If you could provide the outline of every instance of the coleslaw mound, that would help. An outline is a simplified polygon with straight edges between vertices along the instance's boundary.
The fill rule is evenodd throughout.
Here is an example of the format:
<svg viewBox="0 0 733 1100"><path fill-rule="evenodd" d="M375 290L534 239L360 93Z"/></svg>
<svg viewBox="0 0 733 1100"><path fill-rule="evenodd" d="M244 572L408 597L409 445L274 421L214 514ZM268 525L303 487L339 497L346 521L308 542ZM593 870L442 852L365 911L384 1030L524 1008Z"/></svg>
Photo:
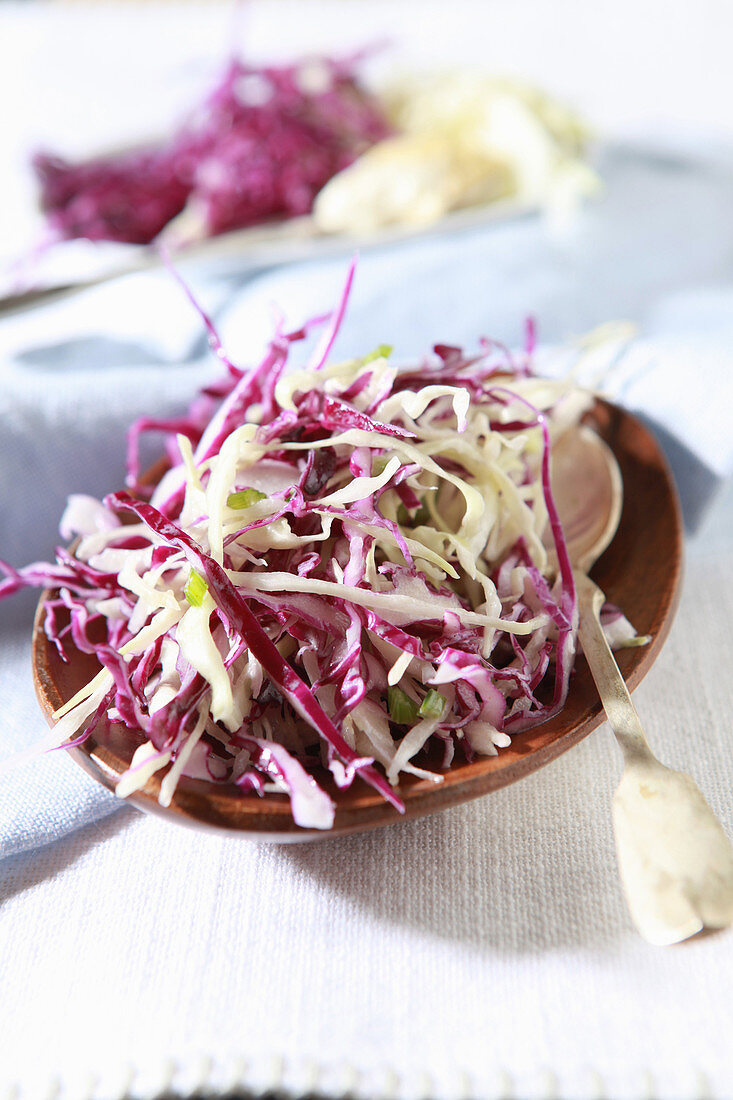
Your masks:
<svg viewBox="0 0 733 1100"><path fill-rule="evenodd" d="M0 596L32 583L52 589L45 602L45 632L65 660L69 646L98 658L100 673L60 710L43 748L77 745L105 723L122 723L137 748L116 792L124 798L165 768L158 800L169 805L181 776L203 778L263 794L287 793L297 825L327 830L334 820L333 788L365 781L400 810L399 780L406 775L437 783L454 758L497 753L514 734L544 721L563 707L576 648L577 608L572 572L550 486L550 446L585 412L591 398L566 382L542 380L531 371L531 344L518 356L486 340L471 357L454 347L438 346L422 363L397 365L385 345L345 362L334 362L330 353L345 309L353 268L335 314L289 332L279 325L261 363L247 372L229 362L207 317L211 341L227 370L178 421L141 420L130 431L128 488L101 501L71 496L60 527L63 538L77 539L73 552L60 548L55 565L6 566ZM164 430L170 467L152 490L139 475L137 452L140 433ZM291 347L319 325L323 333L306 369L288 370Z"/></svg>

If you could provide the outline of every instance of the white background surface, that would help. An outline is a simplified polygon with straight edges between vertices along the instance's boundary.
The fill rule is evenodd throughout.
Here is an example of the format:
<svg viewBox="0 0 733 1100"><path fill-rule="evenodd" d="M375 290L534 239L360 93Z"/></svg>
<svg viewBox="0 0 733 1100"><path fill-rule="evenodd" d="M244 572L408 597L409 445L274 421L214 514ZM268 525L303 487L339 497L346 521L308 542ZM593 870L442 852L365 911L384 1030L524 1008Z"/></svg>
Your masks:
<svg viewBox="0 0 733 1100"><path fill-rule="evenodd" d="M29 1100L186 1095L199 1086L221 1093L233 1086L368 1097L600 1100L729 1100L733 1093L733 933L710 937L670 951L646 947L630 926L618 885L610 826L610 803L619 765L609 733L602 731L521 784L461 808L362 837L283 850L175 829L126 809L79 829L84 799L99 814L101 795L65 758L43 762L44 807L59 802L69 813L66 838L33 848L65 824L43 818L30 777L0 791L5 807L20 800L28 852L0 862L0 1095ZM685 325L703 341L730 325L733 261L722 170L692 166L655 197L649 176L631 168L564 250L526 223L452 244L442 256L455 275L445 278L432 248L368 257L343 351L377 326L370 346L388 337L410 354L425 350L417 334L443 319L451 338L470 339L485 331L512 339L524 309L541 306L540 329L555 340L588 323L629 312L656 337ZM254 53L360 42L386 28L416 60L466 58L540 80L581 107L605 132L726 156L733 145L730 7L719 3L432 3L268 0L245 7L246 34ZM3 508L15 525L2 531L3 547L40 553L50 544L63 492L113 478L120 461L119 430L150 390L158 408L187 394L202 366L175 364L191 354L191 329L168 298L155 332L132 310L134 287L128 298L96 298L93 314L108 343L85 317L44 313L24 328L0 324L0 470ZM230 9L214 5L9 4L0 9L0 68L3 140L11 150L2 180L5 242L23 239L33 220L18 170L29 139L51 141L72 154L152 130L189 98L190 81L204 80L231 25ZM693 772L732 834L733 590L733 493L728 485L689 544L683 600L669 642L635 700L666 762ZM3 743L16 742L40 723L28 678L27 604L0 608L0 693L4 700ZM245 350L253 308L281 290L294 312L309 305L310 269L263 280L223 321ZM710 384L710 419L724 435L731 404ZM676 411L694 408L681 385L677 392ZM98 364L114 352L117 357L103 376Z"/></svg>

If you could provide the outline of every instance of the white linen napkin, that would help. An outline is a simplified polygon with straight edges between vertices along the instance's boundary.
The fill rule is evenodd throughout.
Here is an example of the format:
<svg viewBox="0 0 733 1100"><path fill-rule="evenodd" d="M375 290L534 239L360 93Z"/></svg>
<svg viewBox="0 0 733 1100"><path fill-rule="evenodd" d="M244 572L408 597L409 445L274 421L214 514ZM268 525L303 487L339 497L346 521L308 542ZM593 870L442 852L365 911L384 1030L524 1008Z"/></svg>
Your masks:
<svg viewBox="0 0 733 1100"><path fill-rule="evenodd" d="M618 753L608 732L601 730L529 779L463 806L368 834L285 849L181 828L131 810L78 830L54 844L4 861L1 868L0 970L2 974L0 1096L7 1100L172 1100L261 1096L398 1100L728 1100L733 1093L730 986L733 933L721 933L672 949L650 948L631 928L619 887L610 822L610 801L619 773ZM729 733L733 680L715 672L732 657L728 623L733 612L733 495L728 489L690 544L682 603L667 646L634 697L653 743L668 764L692 772L730 835L733 828L733 743Z"/></svg>

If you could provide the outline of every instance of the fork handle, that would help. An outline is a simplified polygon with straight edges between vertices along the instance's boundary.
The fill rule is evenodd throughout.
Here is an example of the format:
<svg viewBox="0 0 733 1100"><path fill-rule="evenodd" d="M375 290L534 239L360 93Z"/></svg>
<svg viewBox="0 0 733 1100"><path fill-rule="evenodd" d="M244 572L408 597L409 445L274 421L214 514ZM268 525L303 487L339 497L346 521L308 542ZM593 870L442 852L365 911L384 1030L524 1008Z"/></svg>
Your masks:
<svg viewBox="0 0 733 1100"><path fill-rule="evenodd" d="M733 847L696 784L689 776L664 767L651 752L633 703L600 625L599 613L605 598L600 589L579 570L575 575L579 606L579 637L610 724L623 753L626 766L613 802L614 829L620 873L630 914L642 935L653 944L665 945L679 942L699 932L703 927L720 928L733 923Z"/></svg>
<svg viewBox="0 0 733 1100"><path fill-rule="evenodd" d="M582 571L575 571L574 576L579 608L579 638L609 723L622 750L626 764L645 762L657 762L649 746L639 717L600 623L600 612L605 600L604 592Z"/></svg>

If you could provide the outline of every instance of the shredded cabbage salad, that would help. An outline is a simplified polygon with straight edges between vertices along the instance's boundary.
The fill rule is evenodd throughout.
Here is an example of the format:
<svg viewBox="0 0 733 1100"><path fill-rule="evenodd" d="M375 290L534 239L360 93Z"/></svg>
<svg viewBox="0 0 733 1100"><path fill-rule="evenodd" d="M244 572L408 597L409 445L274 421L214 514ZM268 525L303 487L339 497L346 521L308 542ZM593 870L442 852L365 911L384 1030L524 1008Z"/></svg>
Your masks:
<svg viewBox="0 0 733 1100"><path fill-rule="evenodd" d="M357 79L357 58L339 59L318 56L290 65L255 67L233 59L217 86L168 140L147 148L71 163L54 154L39 152L32 163L41 187L41 205L55 239L82 238L143 244L152 242L177 215L185 217L185 236L199 238L277 218L308 214L318 192L331 177L345 168L372 144L392 132L381 106Z"/></svg>
<svg viewBox="0 0 733 1100"><path fill-rule="evenodd" d="M65 660L72 649L96 655L101 671L59 711L43 748L76 745L106 723L123 723L136 750L116 792L127 796L164 768L159 801L169 805L181 776L204 778L265 796L272 790L288 793L297 825L327 830L334 820L333 788L366 782L400 810L400 778L407 775L438 783L455 756L469 761L507 746L512 735L545 721L564 706L576 649L577 607L572 572L550 485L551 442L579 421L591 398L566 382L541 379L531 371L532 338L519 356L485 340L473 356L441 344L421 363L397 364L384 344L346 362L333 361L331 349L343 317L354 265L335 313L291 332L279 325L260 364L246 371L229 361L208 318L203 316L226 373L176 421L142 420L130 431L127 488L100 501L72 495L60 526L74 550L58 549L56 565L4 566L0 597L26 585L46 585L45 632ZM164 431L170 467L152 490L140 477L137 442L146 431ZM289 370L291 348L320 327L321 335L306 368Z"/></svg>

